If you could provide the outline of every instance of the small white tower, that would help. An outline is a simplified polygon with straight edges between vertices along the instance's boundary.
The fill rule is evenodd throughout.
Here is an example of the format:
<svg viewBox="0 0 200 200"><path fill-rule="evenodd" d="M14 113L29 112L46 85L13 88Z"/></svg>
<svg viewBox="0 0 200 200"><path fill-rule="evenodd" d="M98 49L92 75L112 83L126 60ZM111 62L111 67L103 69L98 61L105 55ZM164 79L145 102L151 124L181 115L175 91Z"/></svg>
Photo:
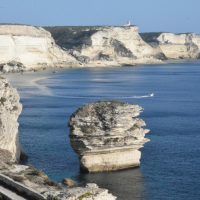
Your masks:
<svg viewBox="0 0 200 200"><path fill-rule="evenodd" d="M130 26L130 21L128 21L127 24L122 25L124 26Z"/></svg>

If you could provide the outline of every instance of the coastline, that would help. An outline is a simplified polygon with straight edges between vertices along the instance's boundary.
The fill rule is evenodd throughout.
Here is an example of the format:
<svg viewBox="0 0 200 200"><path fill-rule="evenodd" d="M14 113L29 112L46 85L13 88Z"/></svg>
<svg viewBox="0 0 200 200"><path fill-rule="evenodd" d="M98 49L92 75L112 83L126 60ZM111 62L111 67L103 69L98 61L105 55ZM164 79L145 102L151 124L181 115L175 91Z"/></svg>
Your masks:
<svg viewBox="0 0 200 200"><path fill-rule="evenodd" d="M109 176L111 180L110 180L109 184L102 180L100 187L103 187L102 185L106 185L104 187L105 187L109 188L111 183L113 188L118 187L119 187L118 189L120 192L120 186L121 188L120 182L116 187L112 182L112 175L113 173L104 173L106 174L98 173L100 174L92 175L84 175L85 177L84 179L88 181L91 181L91 179L95 182L96 178L97 179L101 180L100 177L105 177ZM80 75L84 71L84 75L86 72L88 75L87 70L84 70L82 68L79 70L75 69L68 69L67 70L65 74L67 75L68 74L67 71L72 72L73 72L74 76L70 76L71 72L67 77L75 80L81 79L83 80L82 76L76 77L75 74L77 71L81 72ZM98 76L93 76L91 73L91 76L94 77L98 78L105 76L101 73L108 71L108 74L113 73L113 76L117 75L116 74L112 72L117 71L121 71L122 68L118 68L116 71L115 68L110 68L107 70L103 70L103 67L102 70L98 69L97 67L97 70L91 70L93 71L98 71L100 70L100 73L97 74ZM152 104L156 99L160 100L159 90L157 93L156 93L155 91L155 98L149 99L141 99L140 102L144 101L149 102L150 100ZM131 71L133 72L132 75L134 75L135 68L136 69L140 71L142 70L141 66L140 68L130 67L130 66L123 69L127 70L127 71L129 75ZM26 75L17 74L10 74L11 76L16 78L15 75L17 75L18 78L23 77L27 80L29 76L29 72L26 77ZM153 67L153 70L152 72L155 76L155 72L154 69L157 69L157 66L153 66L151 65L146 65L148 66L144 66L146 70L145 71L150 69L151 66ZM40 74L41 77L45 75L44 74L39 72L35 72L32 74L31 72L31 77L35 77L34 76L38 78L38 74ZM144 166L141 167L143 168L136 170L143 174L144 178L149 175L147 174L149 173L144 174L144 169L143 171ZM56 76L63 75L62 73L58 74L53 74L51 70L50 69L49 74L52 77ZM133 171L126 170L126 179L128 180L128 178ZM163 65L160 65L159 69L166 69L167 66ZM151 148L156 148L156 141L154 143L155 138L153 138L153 147ZM147 152L146 155L142 162L145 163L145 159L146 159L151 163L147 158L148 154ZM31 105L34 105L33 102L37 102L38 100L36 97L32 103L31 101ZM148 108L148 105L144 106L146 107L142 106L146 109L145 110ZM119 174L118 172L114 173L117 175L114 176L119 176ZM150 84L154 79L149 79L152 80L152 81L146 83ZM126 78L131 78L132 80L131 76L126 76ZM166 104L168 101L168 96L166 100L165 98ZM67 157L66 156L67 164L69 158ZM173 65L172 66L171 64L170 69L173 69ZM195 60L194 62L199 62L199 60ZM147 124L149 125L153 127L153 124ZM40 160L40 158L39 157L35 158ZM176 65L174 65L176 72ZM133 100L137 102L137 99L135 99ZM135 175L138 176L140 176L135 172L136 173ZM65 69L61 69L61 70L65 70L63 72L67 69ZM118 76L116 76L116 79L118 79ZM100 80L103 81L105 81L105 79ZM57 110L53 110L54 113ZM64 157L59 158L62 160L63 158ZM68 112L72 113L71 110ZM180 65L178 68L179 68L182 66ZM80 102L86 102L84 101L86 100L82 101ZM148 112L151 112L151 110L149 111L148 109ZM133 175L133 179L135 179L135 178ZM46 81L42 82L45 83L46 83ZM119 192L119 197L120 197L120 193ZM70 86L70 82L66 82L69 83ZM145 151L146 151L145 147L144 150ZM125 175L121 177L123 178ZM129 189L131 189L131 185L130 187ZM129 102L129 99L125 99L128 100ZM174 62L174 61L175 60L171 61ZM91 68L86 68L89 69L90 69ZM133 71L131 70L132 68L133 70ZM34 95L33 92L32 95ZM160 139L159 141L157 141L159 143ZM53 147L54 149L56 148L54 147ZM120 173L121 175L123 174L121 173ZM141 181L140 179L139 183ZM136 183L134 182L133 182L134 184ZM134 193L137 194L137 192ZM184 65L183 68L184 70ZM47 77L49 76L44 76ZM81 88L81 83L80 86ZM58 101L57 99L56 102ZM124 172L125 174L125 171L123 171ZM128 194L128 189L127 191ZM189 61L188 63L190 63ZM193 63L192 61L191 63ZM146 78L148 78L147 76ZM175 76L174 78L176 78ZM71 86L73 86L72 84ZM22 90L24 90L23 88ZM152 92L154 92L153 90ZM53 100L55 100L54 98ZM30 106L29 104L28 106ZM152 112L154 112L153 110ZM90 70L88 71L89 72ZM165 73L165 70L164 71ZM159 72L160 74L160 71ZM143 80L144 82L144 79ZM77 106L76 107L77 109ZM66 111L66 108L65 109ZM159 130L158 131L159 133ZM66 138L66 135L65 136ZM148 145L149 147L149 144ZM150 145L151 147L151 144ZM60 181L60 178L59 179ZM125 191L125 188L124 189Z"/></svg>
<svg viewBox="0 0 200 200"><path fill-rule="evenodd" d="M87 194L94 199L99 198L103 200L114 200L117 198L108 192L108 190L100 188L95 184L85 184L74 182L75 184L71 186L66 187L63 185L49 179L47 175L42 171L35 168L31 165L26 165L18 164L14 158L13 160L11 153L5 150L5 151L0 149L0 162L1 166L0 170L0 183L4 186L10 190L14 191L19 194L26 198L31 199L37 200L46 199L50 200L55 198L71 200L75 199L79 199ZM23 77L30 81L22 81L26 86L31 87L36 87L40 91L39 95L48 95L46 96L52 95L48 92L43 91L47 91L46 87L41 86L36 82L50 78L46 75L51 73L51 70L47 70L45 76L39 74L43 77L38 78L39 73L32 74L31 78L35 78L31 80L29 75ZM2 196L9 199L11 194L6 195L5 191ZM16 74L11 74L13 75L14 80L17 77ZM7 80L3 78L4 82ZM20 76L22 74L17 74Z"/></svg>

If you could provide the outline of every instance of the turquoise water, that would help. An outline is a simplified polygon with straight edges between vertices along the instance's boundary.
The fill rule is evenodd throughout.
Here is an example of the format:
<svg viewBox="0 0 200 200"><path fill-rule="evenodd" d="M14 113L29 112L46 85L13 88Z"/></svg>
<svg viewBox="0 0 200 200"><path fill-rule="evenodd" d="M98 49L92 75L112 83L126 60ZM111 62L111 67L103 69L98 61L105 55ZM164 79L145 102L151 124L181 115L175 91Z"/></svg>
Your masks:
<svg viewBox="0 0 200 200"><path fill-rule="evenodd" d="M42 170L47 173L49 177L59 182L64 178L68 177L74 180L97 183L100 187L109 189L110 192L117 196L119 200L126 200L143 199L147 200L162 199L192 199L200 199L200 96L200 61L189 61L191 62L173 63L166 65L154 65L135 67L111 68L81 69L73 69L63 70L57 74L53 74L49 72L34 73L27 75L9 75L8 78L13 86L17 87L21 97L21 102L23 105L23 111L18 120L20 124L19 128L20 138L22 145L29 156L29 163ZM114 99L136 104L142 106L145 110L140 116L147 124L146 128L152 130L145 136L151 140L141 149L142 155L140 168L132 169L116 172L96 173L88 174L80 173L79 168L78 157L71 148L68 136L69 132L67 125L71 114L79 107L88 102L101 100ZM154 97L147 97L151 93L155 93Z"/></svg>

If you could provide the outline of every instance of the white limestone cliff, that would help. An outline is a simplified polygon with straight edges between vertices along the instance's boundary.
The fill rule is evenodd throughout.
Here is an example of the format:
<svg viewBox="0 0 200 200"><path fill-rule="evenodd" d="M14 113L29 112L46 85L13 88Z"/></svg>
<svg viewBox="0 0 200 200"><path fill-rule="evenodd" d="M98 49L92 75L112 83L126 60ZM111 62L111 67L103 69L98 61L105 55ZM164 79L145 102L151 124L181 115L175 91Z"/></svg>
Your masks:
<svg viewBox="0 0 200 200"><path fill-rule="evenodd" d="M22 64L27 67L27 69L42 67L53 67L57 66L62 67L98 67L146 64L159 64L164 63L160 60L171 59L175 59L200 58L200 36L193 33L180 34L166 33L160 33L150 39L150 41L144 39L138 32L138 26L127 26L115 27L111 26L82 28L80 27L65 27L65 29L57 30L57 35L49 33L56 27L36 27L24 25L0 25L0 65L12 62L17 62ZM65 35L62 30L66 30ZM9 72L13 72L12 68ZM153 33L146 33L151 35Z"/></svg>
<svg viewBox="0 0 200 200"><path fill-rule="evenodd" d="M163 33L157 38L159 42L159 46L161 50L166 56L168 59L193 58L198 58L200 55L200 51L199 46L200 48L200 42L197 40L200 38L193 33L183 34Z"/></svg>
<svg viewBox="0 0 200 200"><path fill-rule="evenodd" d="M193 33L178 34L168 33L143 33L145 34L141 34L142 38L150 45L159 53L159 52L163 53L166 57L168 59L199 59L200 57L200 35L197 35Z"/></svg>
<svg viewBox="0 0 200 200"><path fill-rule="evenodd" d="M69 55L58 46L55 44L54 40L49 32L40 27L36 27L23 25L0 25L0 64L9 62L13 60L24 64L28 68L35 68L43 66L72 66L78 64L75 58Z"/></svg>
<svg viewBox="0 0 200 200"><path fill-rule="evenodd" d="M90 172L103 171L111 171L140 166L140 161L141 153L138 149L142 148L144 143L148 142L150 140L144 137L150 130L141 128L141 127L146 125L142 119L136 118L140 113L142 109L140 106L112 100L113 101L102 101L89 103L78 109L70 118L69 126L70 128L70 142L73 149L79 156L80 168L84 171Z"/></svg>
<svg viewBox="0 0 200 200"><path fill-rule="evenodd" d="M92 66L113 66L132 65L150 63L148 64L157 63L162 63L160 57L157 53L151 46L144 42L138 33L138 26L130 26L126 27L107 27L95 28L96 32L89 37L85 37L83 41L84 45L81 49L72 51L72 55L76 57L80 62L81 65L89 67Z"/></svg>
<svg viewBox="0 0 200 200"><path fill-rule="evenodd" d="M24 160L28 159L22 148L20 142L19 144L18 125L19 125L17 121L18 117L20 114L22 110L22 106L20 102L19 101L19 94L18 94L16 89L15 89L11 86L10 85L6 79L1 78L0 81L0 149L7 150L12 153L12 158L19 161L20 159Z"/></svg>

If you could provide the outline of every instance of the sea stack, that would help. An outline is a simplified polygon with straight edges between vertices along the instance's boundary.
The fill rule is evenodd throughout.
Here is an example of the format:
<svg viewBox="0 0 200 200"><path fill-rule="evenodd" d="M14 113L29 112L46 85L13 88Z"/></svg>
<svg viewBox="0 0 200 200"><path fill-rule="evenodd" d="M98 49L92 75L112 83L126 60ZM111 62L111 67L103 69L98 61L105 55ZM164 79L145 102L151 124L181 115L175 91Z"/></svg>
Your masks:
<svg viewBox="0 0 200 200"><path fill-rule="evenodd" d="M103 101L93 102L84 105L76 111L70 118L68 125L70 128L70 133L69 135L72 148L79 155L80 169L87 172L108 171L112 171L136 167L140 165L141 152L138 150L150 139L144 138L146 133L150 130L141 128L146 125L142 119L136 118L143 110L140 106L119 101L112 100L110 101Z"/></svg>

